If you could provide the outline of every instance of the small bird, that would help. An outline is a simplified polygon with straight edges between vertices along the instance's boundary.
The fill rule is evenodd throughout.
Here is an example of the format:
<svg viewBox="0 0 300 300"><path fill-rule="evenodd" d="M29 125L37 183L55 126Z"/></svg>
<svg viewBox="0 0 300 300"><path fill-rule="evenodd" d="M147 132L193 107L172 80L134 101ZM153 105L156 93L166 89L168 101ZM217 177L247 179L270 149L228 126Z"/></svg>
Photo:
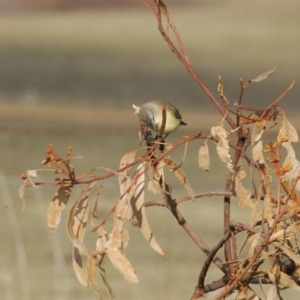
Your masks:
<svg viewBox="0 0 300 300"><path fill-rule="evenodd" d="M181 125L188 125L182 121L182 118L177 108L175 108L169 101L158 99L156 99L151 101L144 104L140 107L133 105L133 107L135 110L135 114L138 114L140 120L144 123L151 129L157 132L159 132L162 125L163 117L162 112L164 106L166 110L166 116L165 127L163 133L168 135L170 133L174 131Z"/></svg>

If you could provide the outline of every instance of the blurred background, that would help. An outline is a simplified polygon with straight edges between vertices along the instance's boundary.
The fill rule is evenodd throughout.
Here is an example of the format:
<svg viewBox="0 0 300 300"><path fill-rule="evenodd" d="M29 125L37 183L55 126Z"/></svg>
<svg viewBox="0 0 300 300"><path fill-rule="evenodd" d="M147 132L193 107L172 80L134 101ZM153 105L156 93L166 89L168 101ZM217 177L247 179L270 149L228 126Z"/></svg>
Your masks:
<svg viewBox="0 0 300 300"><path fill-rule="evenodd" d="M73 146L73 156L84 156L73 161L78 175L101 165L116 170L123 154L139 147L137 117L133 115L132 104L139 105L154 98L163 98L172 102L180 111L187 126L178 130L168 138L171 143L178 141L182 135L195 134L201 130L208 133L211 126L217 124L221 118L207 98L170 50L157 30L156 20L149 10L139 0L84 0L0 0L0 144L1 148L0 171L1 194L0 229L2 240L0 247L0 299L95 299L94 292L78 283L72 270L71 259L71 246L66 233L66 213L57 232L53 236L46 225L46 210L57 188L51 187L26 190L27 205L24 212L18 195L19 175L29 169L41 168L40 162L44 159L49 143L53 143L55 151L63 157L69 145ZM194 68L213 93L217 95L218 74L222 76L226 96L233 107L239 95L240 77L246 81L276 66L276 72L264 82L250 84L244 95L244 104L264 108L277 98L296 80L296 84L280 104L299 129L300 36L298 31L300 4L298 0L281 1L267 0L240 1L236 0L222 1L195 0L179 1L165 1L182 39ZM151 250L138 232L130 230L131 242L126 254L132 262L140 281L137 286L127 284L121 275L107 263L108 274L118 299L188 299L192 293L205 257L177 224L168 211L158 207L148 209L150 223L158 241L169 257L163 259ZM222 199L213 197L182 204L181 208L184 215L198 234L213 248L222 235ZM225 183L226 170L213 156L211 172L205 173L198 168L197 155L201 142L197 141L188 146L188 156L182 167L188 177L195 192L206 191L223 191ZM118 196L117 180L108 181L102 195L100 216L104 216ZM242 212L233 205L232 219L244 221L249 219L249 211ZM174 198L184 194L176 178L170 176L169 181L173 188ZM218 279L222 274L213 267L207 282ZM182 159L184 150L179 148L171 157L179 163ZM95 235L88 233L87 241L93 250ZM42 172L40 180L50 180L50 176ZM293 298L295 294L291 291L282 294ZM75 193L70 202L76 199Z"/></svg>

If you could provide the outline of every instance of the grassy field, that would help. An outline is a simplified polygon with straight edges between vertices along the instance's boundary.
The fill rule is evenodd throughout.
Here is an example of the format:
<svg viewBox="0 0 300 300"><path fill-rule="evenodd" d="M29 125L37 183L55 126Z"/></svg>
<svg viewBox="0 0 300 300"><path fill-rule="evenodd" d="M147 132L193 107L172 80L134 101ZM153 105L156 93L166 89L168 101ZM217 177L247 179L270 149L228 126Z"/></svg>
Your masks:
<svg viewBox="0 0 300 300"><path fill-rule="evenodd" d="M213 109L198 87L167 47L157 30L154 18L148 10L141 5L139 10L97 11L13 14L2 15L0 21L0 68L5 71L0 73L0 100L5 101L49 102L92 106L99 108L106 106L113 107L116 103L124 108L130 106L133 102L142 102L155 97L163 97L172 100L175 104L184 103L187 110L194 110L195 106L199 107L199 111ZM278 70L268 81L249 87L245 95L245 103L249 105L260 103L268 104L279 96L291 83L293 79L299 81L299 61L300 39L297 33L299 1L291 0L287 2L261 1L257 0L247 3L236 1L202 2L198 5L182 7L173 10L170 3L171 16L176 25L188 52L190 59L196 70L215 94L217 89L217 76L222 75L224 81L227 98L233 103L239 95L239 78L247 79L252 78L276 66ZM296 105L299 94L298 89L294 89L283 103L284 108L291 108Z"/></svg>
<svg viewBox="0 0 300 300"><path fill-rule="evenodd" d="M194 134L201 130L207 133L210 127L221 121L198 87L172 54L159 35L152 15L142 5L139 10L98 11L13 14L0 16L0 132L1 165L0 172L2 208L0 212L1 222L0 299L95 299L93 290L80 286L73 273L71 263L71 246L66 233L66 213L56 234L52 235L46 224L46 210L56 190L51 187L27 190L27 205L24 213L16 191L21 182L17 176L29 169L39 168L49 143L53 143L57 152L63 155L71 144L74 149L73 156L84 156L74 161L77 174L84 173L99 165L116 169L123 154L139 147L137 118L133 116L132 103L138 105L152 98L161 97L172 100L180 110L188 126L180 129L169 137L169 142L176 142L184 135ZM171 10L171 16L182 37L196 70L216 95L217 75L223 75L226 94L232 105L239 95L239 78L249 79L277 65L277 71L266 81L249 87L245 94L245 104L266 106L275 99L296 79L296 84L282 104L299 128L298 116L299 80L299 60L300 40L298 32L300 2L296 0L286 2L262 1L256 0L248 3L239 1L207 1ZM107 263L109 277L119 299L188 299L191 295L205 257L180 228L167 210L156 207L148 209L149 220L156 238L169 257L162 258L151 250L138 232L130 228L131 242L126 254L132 262L140 281L137 286L127 284L121 275ZM222 198L212 197L181 205L182 212L198 234L212 247L218 242L222 234ZM211 172L207 173L199 170L197 160L200 141L189 144L187 158L182 167L190 181L195 192L206 191L223 191L226 179L226 168L220 166L214 151ZM110 180L103 192L100 206L102 217L118 196L117 180ZM249 211L241 211L233 204L232 219L243 222L249 218ZM182 189L176 178L169 176L175 197L182 195ZM206 279L208 283L222 275L215 267ZM182 159L184 150L180 149L171 156L178 164ZM93 248L95 235L87 233L88 244ZM294 291L282 294L294 300L298 296ZM151 200L153 196L149 194L147 200ZM42 178L50 178L42 173ZM76 199L75 193L70 202Z"/></svg>

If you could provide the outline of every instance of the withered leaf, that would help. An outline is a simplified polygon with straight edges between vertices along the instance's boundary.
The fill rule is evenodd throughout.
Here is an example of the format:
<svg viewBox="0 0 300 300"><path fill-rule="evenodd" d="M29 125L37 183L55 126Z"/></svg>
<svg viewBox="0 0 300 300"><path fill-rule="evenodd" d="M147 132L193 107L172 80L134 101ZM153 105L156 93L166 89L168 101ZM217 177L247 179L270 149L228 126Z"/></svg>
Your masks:
<svg viewBox="0 0 300 300"><path fill-rule="evenodd" d="M102 252L104 251L105 245L107 241L107 236L106 225L104 222L102 225L99 223L98 216L97 207L98 197L97 197L94 203L94 205L91 217L91 224L93 228L97 228L98 237L96 243L96 250L101 253Z"/></svg>
<svg viewBox="0 0 300 300"><path fill-rule="evenodd" d="M72 263L74 272L78 280L82 285L86 287L89 286L89 282L84 269L83 269L81 253L79 252L78 248L74 247L73 248Z"/></svg>
<svg viewBox="0 0 300 300"><path fill-rule="evenodd" d="M121 195L123 195L126 189L127 183L130 179L128 178L130 170L130 167L119 173L120 174L118 178L119 178L120 191ZM125 154L122 158L120 162L120 169L130 164L134 161L137 150L136 150Z"/></svg>
<svg viewBox="0 0 300 300"><path fill-rule="evenodd" d="M133 283L138 283L138 279L132 266L128 259L115 247L114 247L112 242L112 238L110 235L110 238L107 243L106 246L106 253L108 256L110 260L116 269L120 271L128 282Z"/></svg>
<svg viewBox="0 0 300 300"><path fill-rule="evenodd" d="M280 127L277 139L277 140L280 144L285 138L286 142L298 142L299 141L299 137L297 132L294 126L290 123L288 119L284 116L281 127ZM283 146L285 143L285 142L283 142Z"/></svg>
<svg viewBox="0 0 300 300"><path fill-rule="evenodd" d="M148 173L150 181L149 181L147 186L148 190L155 194L160 194L164 191L163 190L160 184L160 181L164 181L164 168L165 164L163 160L160 160L156 166L154 171L153 173L151 168L149 168Z"/></svg>
<svg viewBox="0 0 300 300"><path fill-rule="evenodd" d="M132 185L131 189L124 196L119 198L116 205L114 212L114 224L113 229L111 234L112 236L113 245L114 247L123 249L127 247L129 236L124 233L125 225L126 218L129 205L129 201L131 197L134 192L134 185Z"/></svg>
<svg viewBox="0 0 300 300"><path fill-rule="evenodd" d="M265 131L263 127L259 127L257 122L256 124L252 131L251 144L252 142L252 156L254 161L260 165L260 166L265 165L265 162L263 154L263 147L262 143L261 138L264 132Z"/></svg>
<svg viewBox="0 0 300 300"><path fill-rule="evenodd" d="M232 173L233 171L233 164L230 152L229 144L228 139L227 140L228 135L225 129L221 126L213 126L211 129L211 133L213 137L217 137L219 140L217 143L217 148L216 146L218 156L223 162L227 163L227 167Z"/></svg>
<svg viewBox="0 0 300 300"><path fill-rule="evenodd" d="M87 261L87 275L89 283L92 287L99 298L100 300L103 299L99 288L96 279L96 265L98 261L98 260L97 256L93 255L89 257Z"/></svg>
<svg viewBox="0 0 300 300"><path fill-rule="evenodd" d="M253 203L251 199L251 191L243 186L242 181L246 176L246 174L241 164L241 160L240 159L237 168L237 172L235 175L234 187L233 194L237 196L238 200L238 204L239 204L241 208L253 208Z"/></svg>
<svg viewBox="0 0 300 300"><path fill-rule="evenodd" d="M299 255L298 255L293 251L285 246L281 244L276 242L277 243L274 243L275 246L280 248L290 259L294 261L297 267L299 267L300 265L300 259Z"/></svg>
<svg viewBox="0 0 300 300"><path fill-rule="evenodd" d="M261 234L260 232L253 234L248 238L248 242L250 246L250 248L248 254L248 258L251 258L253 255L259 242Z"/></svg>
<svg viewBox="0 0 300 300"><path fill-rule="evenodd" d="M259 191L256 197L255 201L253 205L251 216L250 225L253 226L260 220L262 219L262 213L263 212L259 211L260 203L260 195L261 189L259 189Z"/></svg>
<svg viewBox="0 0 300 300"><path fill-rule="evenodd" d="M295 151L290 141L287 142L282 144L285 148L287 151L287 155L285 160L283 164L284 167L289 168L288 172L282 175L282 179L290 183L293 180L297 180L297 182L295 188L296 190L300 190L300 180L299 182L298 178L300 175L300 163L297 159L296 156Z"/></svg>
<svg viewBox="0 0 300 300"><path fill-rule="evenodd" d="M208 146L207 142L206 142L200 147L198 155L198 163L200 168L206 171L209 171L210 165L210 158Z"/></svg>
<svg viewBox="0 0 300 300"><path fill-rule="evenodd" d="M67 232L70 239L74 247L78 248L81 254L83 254L88 257L90 256L89 252L83 243L84 235L87 222L87 215L86 217L87 209L87 205L80 207L79 204L88 203L88 199L89 193L94 183L86 186L82 191L78 198L73 205L69 213L67 225ZM78 216L84 217L85 222L82 222Z"/></svg>
<svg viewBox="0 0 300 300"><path fill-rule="evenodd" d="M278 264L274 264L274 265L268 273L269 279L280 288L283 289L290 288L298 290L300 290L300 286L297 285L295 281L291 279L288 275L281 271L280 272L280 267Z"/></svg>
<svg viewBox="0 0 300 300"><path fill-rule="evenodd" d="M109 293L111 300L115 300L117 299L107 279L105 270L102 266L101 264L99 267L99 268L102 279L103 282ZM104 261L103 259L102 262Z"/></svg>
<svg viewBox="0 0 300 300"><path fill-rule="evenodd" d="M267 191L264 197L264 215L268 222L270 227L272 226L274 222L273 215L273 206L269 192Z"/></svg>
<svg viewBox="0 0 300 300"><path fill-rule="evenodd" d="M259 300L260 298L256 295L252 289L248 287L249 288L243 289L242 290L235 299L238 300Z"/></svg>
<svg viewBox="0 0 300 300"><path fill-rule="evenodd" d="M47 215L47 221L48 225L53 233L55 232L60 222L62 213L65 208L70 196L73 187L71 183L64 183L55 194L48 208Z"/></svg>
<svg viewBox="0 0 300 300"><path fill-rule="evenodd" d="M134 179L136 181L134 194L132 196L130 200L130 205L128 210L127 217L131 224L136 228L140 230L144 237L153 249L163 256L167 256L166 255L158 244L151 230L150 226L148 222L144 205L144 200L145 178L145 164L143 163L138 166Z"/></svg>
<svg viewBox="0 0 300 300"><path fill-rule="evenodd" d="M82 196L79 200L75 208L73 219L73 231L76 238L83 244L89 213L89 200L88 196L93 185L92 183L87 190ZM88 280L85 272L82 265L82 260L81 256L82 254L77 247L73 247L73 257L72 259L74 272L79 282L85 286L89 286Z"/></svg>
<svg viewBox="0 0 300 300"><path fill-rule="evenodd" d="M276 67L274 67L274 68L266 72L265 72L262 74L253 79L249 79L249 82L255 82L257 83L266 79L271 75L273 74L273 73L276 69Z"/></svg>
<svg viewBox="0 0 300 300"><path fill-rule="evenodd" d="M271 285L267 291L266 296L266 300L274 300L277 294L277 290L275 285Z"/></svg>
<svg viewBox="0 0 300 300"><path fill-rule="evenodd" d="M190 185L186 177L183 172L177 164L170 159L166 158L165 157L164 162L165 164L168 169L175 174L185 188L189 196L194 200L194 194Z"/></svg>
<svg viewBox="0 0 300 300"><path fill-rule="evenodd" d="M96 243L96 247L97 253L99 253L100 260L97 264L99 270L101 275L102 280L109 293L111 300L115 300L116 298L112 289L107 279L106 274L104 267L105 255L105 245L107 241L108 237L107 236L106 225L105 223L101 224L99 223L98 216L97 208L98 196L95 201L91 218L91 224L93 228L97 228L98 237Z"/></svg>

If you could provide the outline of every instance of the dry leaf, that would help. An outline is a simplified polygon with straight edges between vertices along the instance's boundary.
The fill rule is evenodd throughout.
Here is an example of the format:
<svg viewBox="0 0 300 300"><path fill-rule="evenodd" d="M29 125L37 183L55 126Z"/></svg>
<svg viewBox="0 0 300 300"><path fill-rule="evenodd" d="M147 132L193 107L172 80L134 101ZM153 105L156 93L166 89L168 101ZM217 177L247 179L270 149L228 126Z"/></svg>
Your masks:
<svg viewBox="0 0 300 300"><path fill-rule="evenodd" d="M110 238L107 243L106 246L106 253L108 256L110 260L116 269L120 271L128 282L133 283L138 283L138 279L129 261L117 248L113 246L112 239L111 235Z"/></svg>
<svg viewBox="0 0 300 300"><path fill-rule="evenodd" d="M112 300L115 300L116 298L112 289L108 282L107 278L106 277L106 273L104 268L104 264L105 258L104 260L105 252L105 246L108 239L107 234L106 228L106 224L104 223L100 225L98 218L97 206L98 198L98 196L95 201L91 218L91 224L93 228L97 228L98 237L96 243L96 249L99 254L100 258L100 262L97 264L99 271L100 271L102 280L109 293Z"/></svg>
<svg viewBox="0 0 300 300"><path fill-rule="evenodd" d="M254 202L251 215L250 225L253 226L260 220L262 219L262 212L259 211L260 203L261 203L260 198L260 193L258 193L257 197Z"/></svg>
<svg viewBox="0 0 300 300"><path fill-rule="evenodd" d="M64 210L67 203L69 199L72 189L72 184L68 183L64 184L63 184L55 194L48 208L47 215L47 221L48 225L53 233L56 231L57 227L59 224L61 219L62 211Z"/></svg>
<svg viewBox="0 0 300 300"><path fill-rule="evenodd" d="M251 258L253 255L259 242L261 234L260 232L253 234L248 238L248 242L250 246L250 248L248 254L248 258Z"/></svg>
<svg viewBox="0 0 300 300"><path fill-rule="evenodd" d="M285 289L290 288L298 290L300 290L300 286L297 285L294 280L291 279L288 275L283 272L280 271L280 267L278 264L274 264L274 265L268 273L269 279L281 289Z"/></svg>
<svg viewBox="0 0 300 300"><path fill-rule="evenodd" d="M127 217L130 222L135 228L139 229L147 241L153 249L163 256L168 256L162 250L158 244L152 232L148 222L144 205L144 196L145 174L145 164L143 163L138 166L134 180L136 180L135 189L134 193L130 200L130 205L128 211Z"/></svg>
<svg viewBox="0 0 300 300"><path fill-rule="evenodd" d="M236 300L259 300L259 297L255 294L253 290L248 287L249 288L244 289L240 292L236 298Z"/></svg>
<svg viewBox="0 0 300 300"><path fill-rule="evenodd" d="M80 198L76 206L75 205L75 210L73 218L73 232L75 237L83 244L86 228L87 223L89 215L89 200L88 196L93 184L87 189L82 198ZM85 286L89 285L85 272L82 265L82 260L81 256L82 254L78 248L74 246L73 252L73 256L72 261L75 274L80 283Z"/></svg>
<svg viewBox="0 0 300 300"><path fill-rule="evenodd" d="M252 131L251 144L252 142L252 155L254 162L258 163L261 166L265 166L265 162L263 152L263 145L261 139L262 136L265 131L263 127L259 127L257 122L256 124Z"/></svg>
<svg viewBox="0 0 300 300"><path fill-rule="evenodd" d="M233 171L233 164L232 159L230 153L229 143L227 139L227 133L223 127L221 126L213 126L211 129L211 133L213 137L217 137L219 140L217 143L217 148L216 146L218 156L223 162L227 163L227 167L232 173Z"/></svg>
<svg viewBox="0 0 300 300"><path fill-rule="evenodd" d="M86 225L86 222L81 222L79 218L78 220L78 215L82 214L84 216L86 212L85 207L82 208L78 207L79 204L88 201L88 196L91 189L94 184L95 183L88 185L85 186L80 195L73 205L71 209L68 217L67 228L67 232L70 239L74 247L78 248L78 249L82 255L83 254L88 257L90 256L89 252L83 243L84 233ZM74 224L78 225L74 227Z"/></svg>
<svg viewBox="0 0 300 300"><path fill-rule="evenodd" d="M276 67L273 68L273 69L263 73L263 74L260 75L253 79L249 79L249 82L253 82L257 83L266 79L271 75L273 74L273 73L276 69Z"/></svg>
<svg viewBox="0 0 300 300"><path fill-rule="evenodd" d="M111 300L115 300L117 299L111 287L108 282L106 275L105 269L101 266L99 266L99 269L101 274L102 280L105 286L106 287L111 299ZM104 261L103 259L102 261Z"/></svg>
<svg viewBox="0 0 300 300"><path fill-rule="evenodd" d="M287 256L292 260L294 261L297 267L299 267L300 265L300 259L299 255L296 254L296 253L285 246L279 243L274 243L275 246L280 248L286 255ZM292 225L290 226L294 226L296 225Z"/></svg>
<svg viewBox="0 0 300 300"><path fill-rule="evenodd" d="M114 247L124 249L128 244L128 236L126 236L126 233L124 234L126 218L130 202L128 201L131 199L132 195L134 192L134 185L133 184L129 192L123 197L119 198L114 211L114 224L113 229L111 234L112 236Z"/></svg>
<svg viewBox="0 0 300 300"><path fill-rule="evenodd" d="M284 117L282 121L282 124L279 130L278 136L277 139L278 142L281 143L283 139L284 139L290 142L298 142L299 139L298 134L296 130L286 117ZM283 144L284 146L284 143Z"/></svg>
<svg viewBox="0 0 300 300"><path fill-rule="evenodd" d="M274 222L273 215L273 205L271 199L271 198L268 192L267 192L264 197L264 216L267 220L269 224L270 228L272 226Z"/></svg>
<svg viewBox="0 0 300 300"><path fill-rule="evenodd" d="M235 176L234 186L233 195L236 195L238 199L238 202L241 208L245 209L246 208L253 208L254 205L252 200L251 199L251 191L243 186L242 181L246 176L246 174L244 170L241 165L241 160L239 160L239 163L237 167L238 170Z"/></svg>
<svg viewBox="0 0 300 300"><path fill-rule="evenodd" d="M72 263L74 272L78 280L83 286L88 287L89 285L89 281L86 275L86 273L83 267L82 262L82 257L80 252L77 247L73 247Z"/></svg>
<svg viewBox="0 0 300 300"><path fill-rule="evenodd" d="M277 294L277 290L275 285L271 285L268 290L266 294L266 300L274 300Z"/></svg>
<svg viewBox="0 0 300 300"><path fill-rule="evenodd" d="M160 183L160 182L164 182L164 170L165 162L162 160L161 159L155 167L155 171L153 173L151 168L148 169L148 173L150 181L148 183L147 187L149 191L155 194L161 194L163 193L163 189Z"/></svg>
<svg viewBox="0 0 300 300"><path fill-rule="evenodd" d="M105 245L107 241L107 237L106 224L105 222L101 224L100 223L98 217L98 213L97 208L99 196L101 191L103 187L104 181L99 189L98 194L98 195L95 200L91 217L91 224L94 229L96 229L98 236L96 243L96 250L101 253L102 252L104 252Z"/></svg>
<svg viewBox="0 0 300 300"><path fill-rule="evenodd" d="M131 178L127 176L129 176L129 174L131 167L126 168L124 171L119 173L119 177L120 193L122 196L126 191L128 187L128 181L131 181ZM134 161L137 150L136 150L125 154L122 158L120 162L120 169L130 164Z"/></svg>
<svg viewBox="0 0 300 300"><path fill-rule="evenodd" d="M280 129L278 134L277 141L282 144L283 148L284 146L287 152L287 155L283 164L283 167L290 166L290 170L283 175L282 179L291 183L292 180L297 180L300 175L300 163L297 159L296 156L295 151L291 143L294 142L298 142L299 139L298 134L296 130L286 117L284 117L283 120L282 125ZM298 180L296 184L296 190L300 190L300 181Z"/></svg>
<svg viewBox="0 0 300 300"><path fill-rule="evenodd" d="M195 200L193 191L186 177L180 167L175 164L171 159L165 158L164 161L165 164L168 169L176 175L185 188L188 194L191 198L193 200Z"/></svg>
<svg viewBox="0 0 300 300"><path fill-rule="evenodd" d="M103 299L99 288L96 279L96 264L98 263L98 259L97 256L90 256L87 261L87 274L88 280L90 284L99 298L99 299Z"/></svg>
<svg viewBox="0 0 300 300"><path fill-rule="evenodd" d="M283 164L284 168L286 166L290 166L290 171L281 176L282 180L286 181L290 183L291 183L292 180L298 180L295 187L296 190L300 190L300 182L298 179L298 178L300 175L300 163L296 158L295 150L293 148L291 142L287 142L282 145L286 148L287 152L287 156Z"/></svg>
<svg viewBox="0 0 300 300"><path fill-rule="evenodd" d="M207 171L209 171L210 165L210 158L208 146L207 142L206 142L200 147L198 155L198 159L199 167L204 170Z"/></svg>

